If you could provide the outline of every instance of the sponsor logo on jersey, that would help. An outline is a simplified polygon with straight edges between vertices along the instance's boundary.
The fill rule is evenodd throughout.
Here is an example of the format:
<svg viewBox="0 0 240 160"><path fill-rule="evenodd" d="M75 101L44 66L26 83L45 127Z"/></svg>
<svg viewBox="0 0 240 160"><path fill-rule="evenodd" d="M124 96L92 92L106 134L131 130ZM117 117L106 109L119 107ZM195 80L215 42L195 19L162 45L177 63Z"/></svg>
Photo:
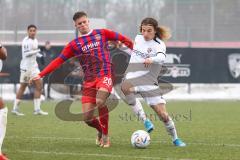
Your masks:
<svg viewBox="0 0 240 160"><path fill-rule="evenodd" d="M137 50L132 49L134 50L133 51L136 55L141 57L145 59L145 58L154 57L158 54L157 53L153 54L151 54L152 50L150 47L149 51L151 52L146 51L149 53L144 53Z"/></svg>
<svg viewBox="0 0 240 160"><path fill-rule="evenodd" d="M89 51L95 49L97 49L100 44L100 43L98 40L97 42L91 43L83 46L82 49L83 52Z"/></svg>
<svg viewBox="0 0 240 160"><path fill-rule="evenodd" d="M148 48L147 51L149 53L153 52L152 51L152 48Z"/></svg>

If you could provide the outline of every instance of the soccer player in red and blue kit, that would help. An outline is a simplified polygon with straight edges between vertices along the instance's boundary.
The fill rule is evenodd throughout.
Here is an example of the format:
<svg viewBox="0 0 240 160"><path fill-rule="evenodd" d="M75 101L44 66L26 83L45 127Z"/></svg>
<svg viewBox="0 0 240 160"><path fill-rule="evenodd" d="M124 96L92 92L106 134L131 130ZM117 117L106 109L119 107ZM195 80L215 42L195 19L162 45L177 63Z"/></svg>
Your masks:
<svg viewBox="0 0 240 160"><path fill-rule="evenodd" d="M86 13L82 12L76 12L73 17L74 22L76 27L80 33L80 36L67 44L59 56L54 60L36 77L31 80L32 81L43 77L52 72L56 69L67 60L73 57L77 57L85 75L83 85L82 107L84 114L84 120L86 124L92 127L97 129L98 133L96 143L102 147L109 147L110 143L108 135L108 122L109 118L107 106L106 108L105 104L106 100L110 94L112 89L113 84L112 79L113 76L112 71L112 65L110 61L110 52L108 46L108 41L119 41L124 44L131 49L133 48L133 44L130 39L116 32L110 30L104 29L95 29L91 30L89 26L89 20ZM99 119L93 116L94 107L98 107L99 115Z"/></svg>

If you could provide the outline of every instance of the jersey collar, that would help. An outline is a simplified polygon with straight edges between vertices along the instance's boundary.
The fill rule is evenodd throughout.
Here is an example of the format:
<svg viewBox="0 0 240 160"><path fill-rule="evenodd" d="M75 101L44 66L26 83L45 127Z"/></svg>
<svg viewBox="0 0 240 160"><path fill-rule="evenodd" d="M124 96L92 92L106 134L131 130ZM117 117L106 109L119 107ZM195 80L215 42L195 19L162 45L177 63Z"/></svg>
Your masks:
<svg viewBox="0 0 240 160"><path fill-rule="evenodd" d="M35 38L33 39L28 36L27 37L28 39L35 40Z"/></svg>
<svg viewBox="0 0 240 160"><path fill-rule="evenodd" d="M88 33L78 36L80 37L87 36L91 34L93 31L93 29L91 29Z"/></svg>

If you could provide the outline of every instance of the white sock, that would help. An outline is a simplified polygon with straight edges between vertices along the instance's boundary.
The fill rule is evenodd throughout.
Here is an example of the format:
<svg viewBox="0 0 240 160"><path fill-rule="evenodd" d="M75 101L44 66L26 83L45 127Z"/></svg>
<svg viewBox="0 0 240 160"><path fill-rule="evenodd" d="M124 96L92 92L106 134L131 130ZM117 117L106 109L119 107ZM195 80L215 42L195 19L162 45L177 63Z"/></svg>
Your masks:
<svg viewBox="0 0 240 160"><path fill-rule="evenodd" d="M14 110L18 110L19 109L19 105L21 100L16 98L14 101L13 111Z"/></svg>
<svg viewBox="0 0 240 160"><path fill-rule="evenodd" d="M34 98L34 110L36 111L40 110L41 100L40 98L36 98L35 100Z"/></svg>
<svg viewBox="0 0 240 160"><path fill-rule="evenodd" d="M178 138L177 133L174 122L173 121L169 116L169 121L165 123L164 124L167 131L169 135L171 135L173 141L177 139Z"/></svg>
<svg viewBox="0 0 240 160"><path fill-rule="evenodd" d="M132 109L136 116L137 115L140 119L141 120L144 122L147 118L146 117L146 115L142 106L141 102L137 99L136 98L136 102L135 105L129 105L133 108Z"/></svg>
<svg viewBox="0 0 240 160"><path fill-rule="evenodd" d="M7 118L8 108L6 107L2 108L4 109L0 109L0 154L2 153L1 150L2 146L6 131L7 122Z"/></svg>

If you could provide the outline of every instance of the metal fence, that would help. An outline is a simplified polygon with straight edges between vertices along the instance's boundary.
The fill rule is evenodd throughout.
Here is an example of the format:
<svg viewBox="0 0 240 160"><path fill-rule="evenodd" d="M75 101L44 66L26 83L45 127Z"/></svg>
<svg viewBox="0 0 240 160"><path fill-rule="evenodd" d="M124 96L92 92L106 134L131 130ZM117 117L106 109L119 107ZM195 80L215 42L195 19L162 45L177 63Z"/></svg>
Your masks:
<svg viewBox="0 0 240 160"><path fill-rule="evenodd" d="M0 14L1 19L0 26L0 41L17 42L21 41L22 37L21 35L28 24L33 23L37 25L39 29L44 31L49 30L48 33L40 33L40 40L49 40L59 42L65 42L73 36L74 36L74 28L72 20L72 16L77 10L82 10L88 13L89 17L100 19L100 21L93 20L91 23L100 24L104 22L106 27L117 31L127 35L133 38L138 32L138 27L142 19L146 17L153 17L157 19L161 25L165 25L171 28L173 37L172 37L171 41L185 41L189 42L196 41L240 41L240 34L239 30L240 26L240 9L240 0L184 0L107 0L20 0L0 0L1 9ZM66 36L66 32L70 34Z"/></svg>

